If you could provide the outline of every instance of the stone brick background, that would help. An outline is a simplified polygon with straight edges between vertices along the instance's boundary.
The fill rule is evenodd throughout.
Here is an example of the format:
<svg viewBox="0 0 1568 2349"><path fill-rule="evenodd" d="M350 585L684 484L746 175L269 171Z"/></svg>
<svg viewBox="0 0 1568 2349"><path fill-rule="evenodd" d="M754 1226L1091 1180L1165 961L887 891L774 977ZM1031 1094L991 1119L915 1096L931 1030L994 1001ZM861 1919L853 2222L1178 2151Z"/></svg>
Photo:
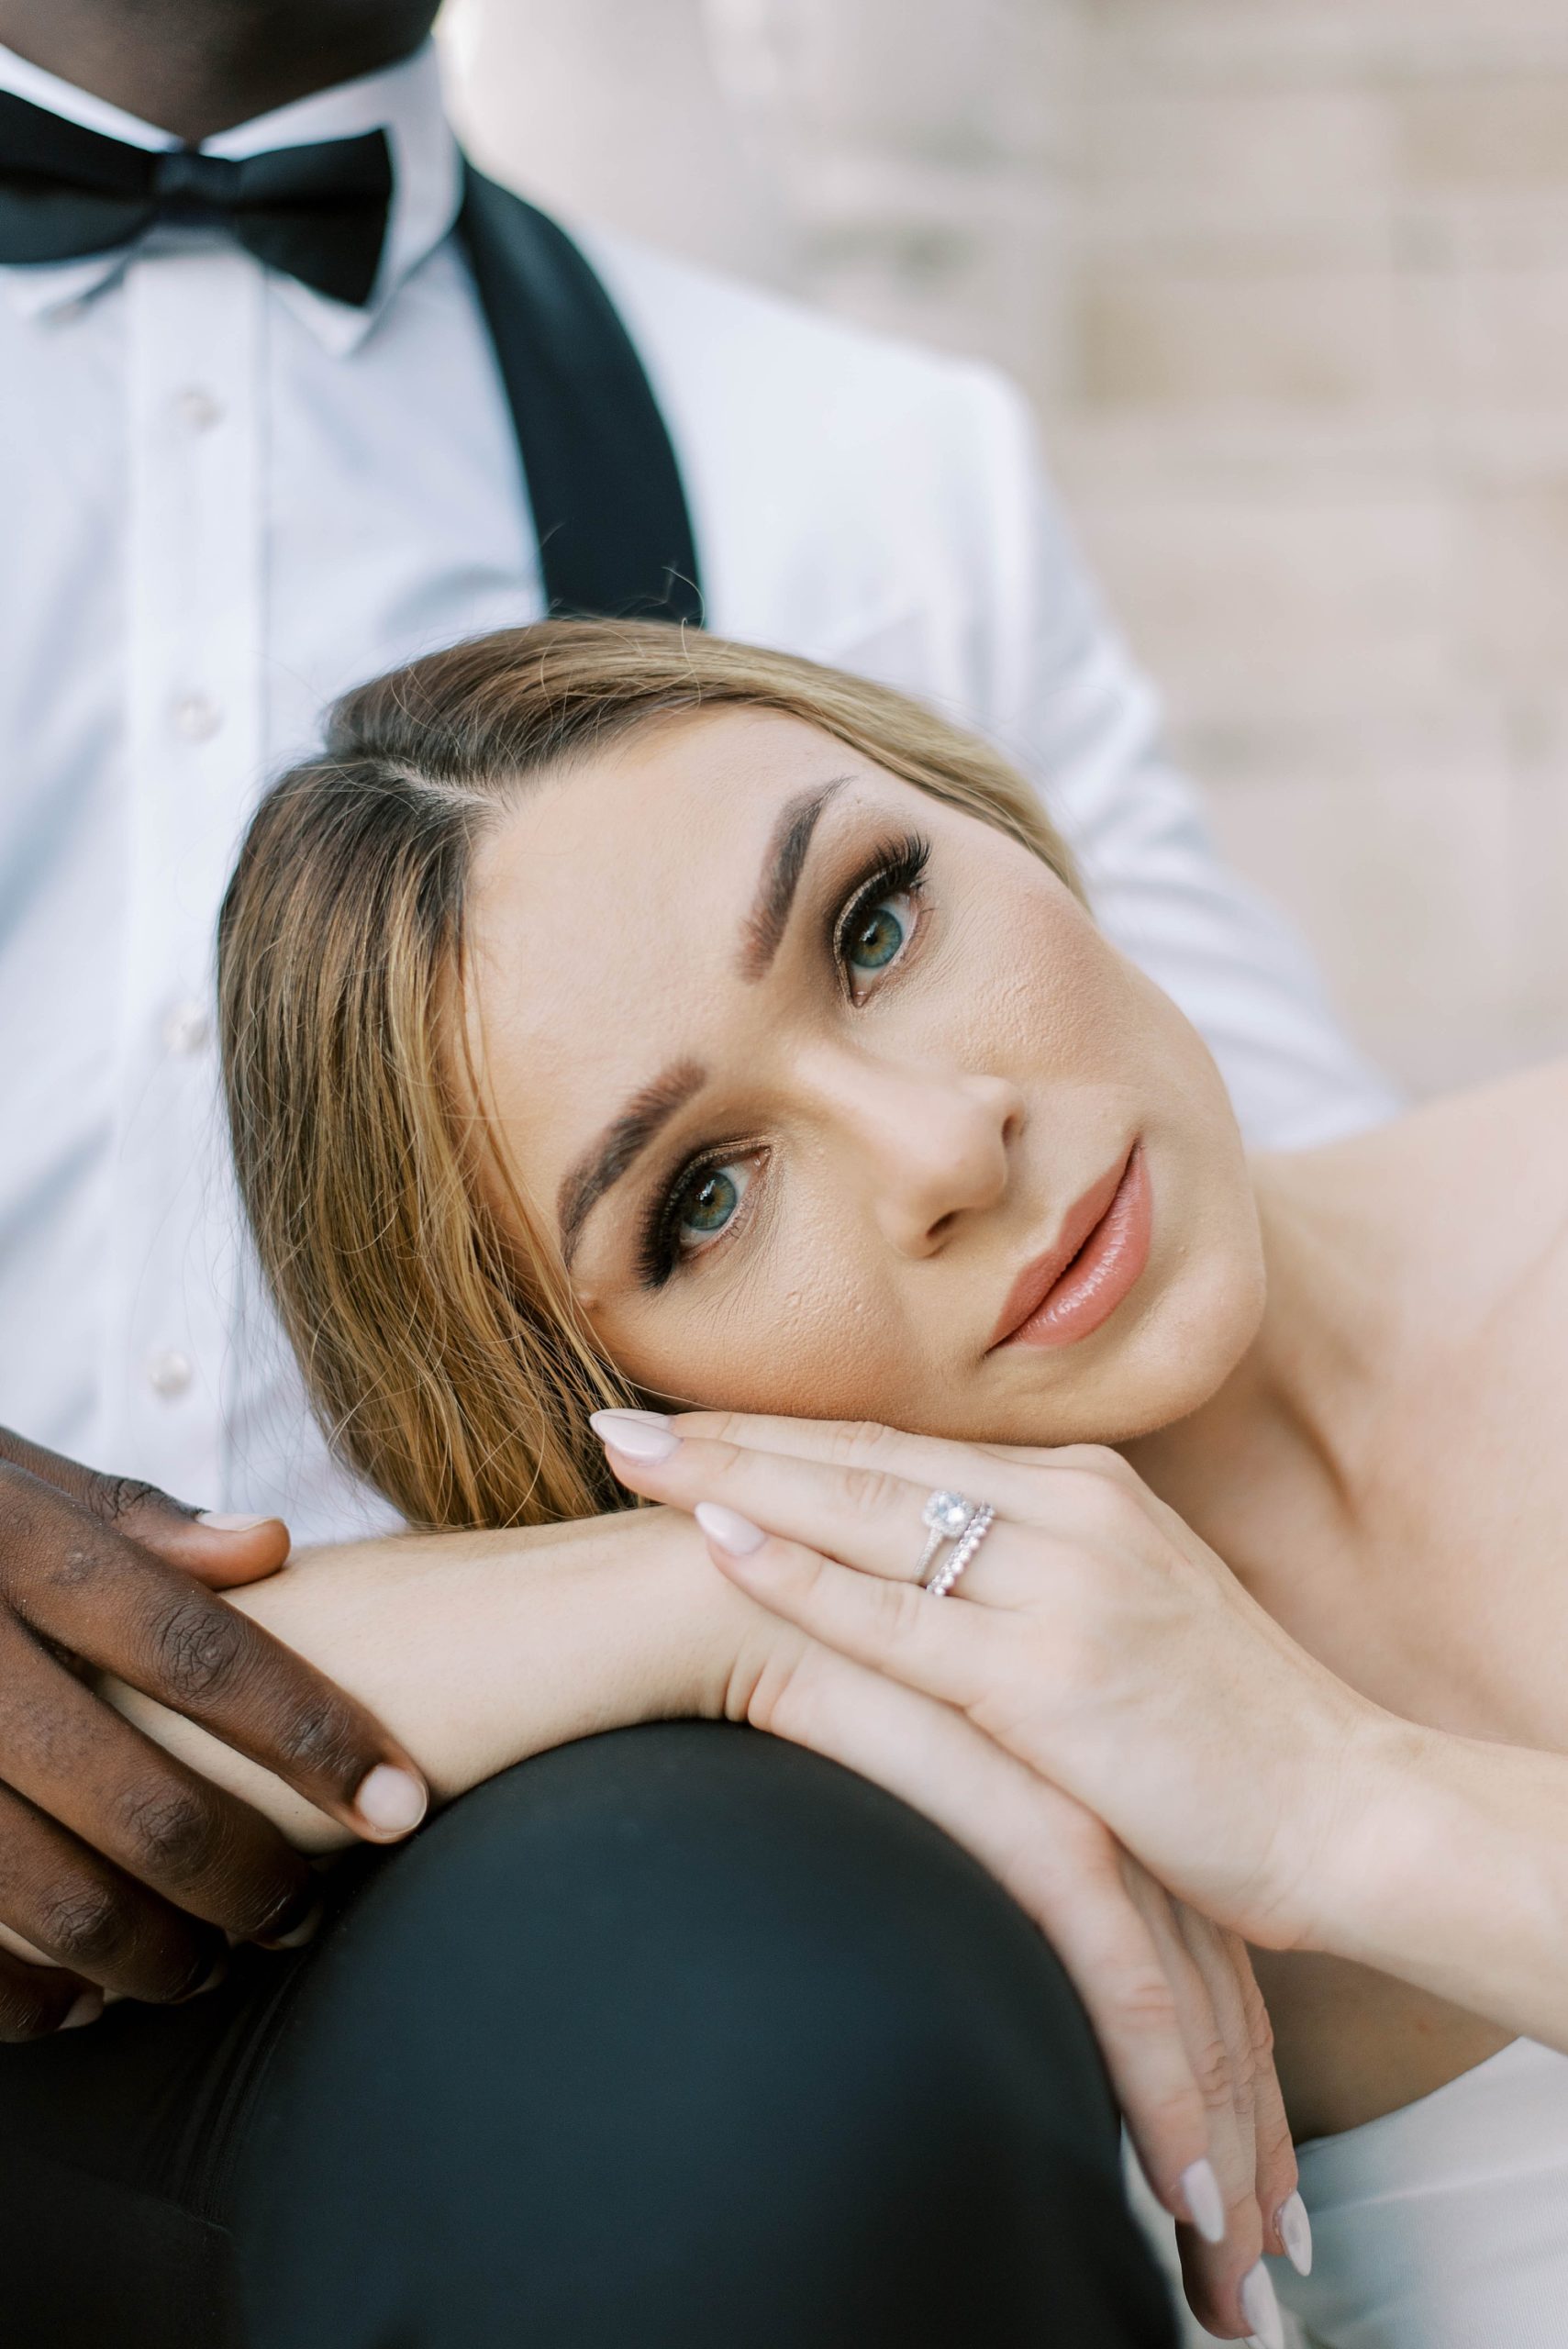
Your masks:
<svg viewBox="0 0 1568 2349"><path fill-rule="evenodd" d="M1354 1029L1414 1091L1436 1089L1563 1047L1568 1012L1568 14L1556 0L452 0L445 29L460 107L478 153L530 192L897 331L995 357L1031 388L1084 542L1138 650L1166 692L1174 744L1208 792L1229 852L1304 923Z"/></svg>

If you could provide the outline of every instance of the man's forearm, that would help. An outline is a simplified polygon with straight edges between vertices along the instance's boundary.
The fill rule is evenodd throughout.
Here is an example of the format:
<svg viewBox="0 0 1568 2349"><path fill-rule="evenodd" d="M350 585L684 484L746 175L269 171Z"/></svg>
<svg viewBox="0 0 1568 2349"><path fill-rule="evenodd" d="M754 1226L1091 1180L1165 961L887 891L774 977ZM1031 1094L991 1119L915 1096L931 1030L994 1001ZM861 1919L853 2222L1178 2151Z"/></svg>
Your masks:
<svg viewBox="0 0 1568 2349"><path fill-rule="evenodd" d="M530 1753L614 1725L674 1715L719 1713L746 1642L766 1636L765 1620L715 1573L691 1520L661 1509L552 1528L503 1532L401 1536L306 1553L272 1578L233 1593L231 1601L371 1708L426 1772L437 1799L449 1798ZM325 1852L348 1842L347 1833L267 1773L133 1690L113 1687L114 1701L174 1753L271 1815L300 1847Z"/></svg>

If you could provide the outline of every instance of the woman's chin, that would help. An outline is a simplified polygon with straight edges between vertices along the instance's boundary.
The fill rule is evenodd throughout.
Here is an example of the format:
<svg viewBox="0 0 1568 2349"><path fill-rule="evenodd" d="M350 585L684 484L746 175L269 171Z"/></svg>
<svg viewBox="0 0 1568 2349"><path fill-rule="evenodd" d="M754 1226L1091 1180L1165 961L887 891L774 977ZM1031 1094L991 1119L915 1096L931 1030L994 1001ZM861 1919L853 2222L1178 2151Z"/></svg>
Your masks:
<svg viewBox="0 0 1568 2349"><path fill-rule="evenodd" d="M1184 1266L1179 1278L1143 1301L1131 1297L1110 1322L1077 1345L1057 1349L1012 1345L1003 1350L998 1367L1005 1374L988 1415L994 1425L988 1440L1029 1444L1125 1443L1151 1434L1189 1416L1216 1396L1248 1352L1262 1319L1263 1286L1261 1254L1249 1250L1202 1264Z"/></svg>

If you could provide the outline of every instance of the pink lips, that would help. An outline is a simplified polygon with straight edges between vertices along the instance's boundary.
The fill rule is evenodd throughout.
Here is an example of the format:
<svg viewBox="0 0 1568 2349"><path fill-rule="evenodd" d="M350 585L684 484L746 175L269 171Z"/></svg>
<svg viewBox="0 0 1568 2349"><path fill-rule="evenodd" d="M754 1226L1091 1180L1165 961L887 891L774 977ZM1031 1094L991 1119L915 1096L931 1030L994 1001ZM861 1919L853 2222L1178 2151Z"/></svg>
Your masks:
<svg viewBox="0 0 1568 2349"><path fill-rule="evenodd" d="M1007 1344L1051 1347L1069 1345L1103 1325L1137 1283L1147 1264L1151 1239L1151 1196L1141 1146L1135 1142L1127 1159L1093 1187L1069 1210L1058 1245L1023 1269L1009 1293L990 1346Z"/></svg>

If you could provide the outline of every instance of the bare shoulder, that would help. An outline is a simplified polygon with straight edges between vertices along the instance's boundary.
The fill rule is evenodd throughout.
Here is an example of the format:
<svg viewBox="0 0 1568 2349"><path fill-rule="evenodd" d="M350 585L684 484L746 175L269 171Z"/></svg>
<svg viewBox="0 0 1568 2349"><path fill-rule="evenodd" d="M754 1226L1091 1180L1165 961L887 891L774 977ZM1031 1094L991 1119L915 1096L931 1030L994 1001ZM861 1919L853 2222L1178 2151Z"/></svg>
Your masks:
<svg viewBox="0 0 1568 2349"><path fill-rule="evenodd" d="M1292 1200L1346 1236L1378 1269L1391 1312L1423 1344L1436 1313L1449 1335L1494 1312L1501 1298L1541 1285L1535 1276L1551 1265L1554 1296L1568 1283L1568 1060L1559 1060L1425 1103L1379 1127L1306 1152L1262 1157L1253 1162L1261 1197L1271 1195L1288 1210Z"/></svg>
<svg viewBox="0 0 1568 2349"><path fill-rule="evenodd" d="M1568 1218L1568 1059L1559 1059L1418 1105L1388 1124L1312 1153L1315 1182L1356 1192L1374 1192L1397 1197L1400 1218L1409 1231L1449 1243L1458 1225L1507 1223L1524 1245L1548 1243Z"/></svg>
<svg viewBox="0 0 1568 2349"><path fill-rule="evenodd" d="M1558 1058L1421 1104L1383 1127L1337 1147L1347 1153L1363 1149L1426 1151L1435 1140L1463 1141L1480 1149L1509 1150L1527 1140L1545 1141L1568 1133L1568 1058Z"/></svg>
<svg viewBox="0 0 1568 2349"><path fill-rule="evenodd" d="M1495 1135L1504 1141L1532 1135L1542 1140L1568 1133L1568 1057L1559 1057L1438 1100L1414 1115L1418 1119L1446 1117L1483 1136Z"/></svg>

